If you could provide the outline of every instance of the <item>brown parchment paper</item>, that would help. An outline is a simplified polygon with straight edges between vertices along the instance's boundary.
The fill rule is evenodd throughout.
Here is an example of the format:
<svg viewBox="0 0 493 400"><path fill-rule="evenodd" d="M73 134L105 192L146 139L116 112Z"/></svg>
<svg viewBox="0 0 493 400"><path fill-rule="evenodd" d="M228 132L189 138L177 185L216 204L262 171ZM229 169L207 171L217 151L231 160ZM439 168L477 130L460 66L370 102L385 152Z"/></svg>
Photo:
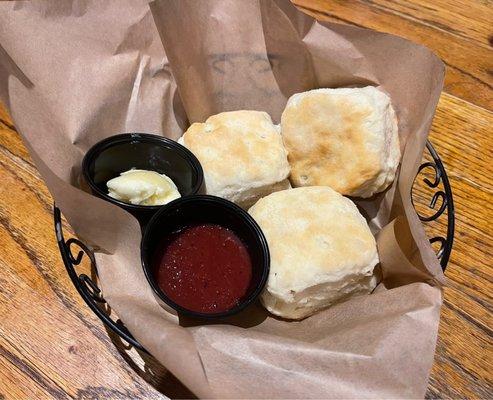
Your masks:
<svg viewBox="0 0 493 400"><path fill-rule="evenodd" d="M287 0L163 0L150 3L134 0L94 2L87 0L0 3L0 98L8 108L56 202L80 238L97 249L96 259L104 297L136 338L199 397L240 398L423 398L436 342L443 275L410 201L410 192L443 82L444 65L427 49L397 37L355 27L318 22L296 10ZM130 215L80 189L80 161L90 146L106 136L129 131L151 132L177 139L190 122L203 120L213 113L243 108L268 111L277 122L287 99L293 93L318 87L375 85L390 94L398 116L403 156L398 178L391 189L375 198L357 202L377 237L383 280L372 295L356 297L297 323L273 318L257 305L223 323L203 324L173 315L158 306L141 270L139 251L140 231L137 223Z"/></svg>

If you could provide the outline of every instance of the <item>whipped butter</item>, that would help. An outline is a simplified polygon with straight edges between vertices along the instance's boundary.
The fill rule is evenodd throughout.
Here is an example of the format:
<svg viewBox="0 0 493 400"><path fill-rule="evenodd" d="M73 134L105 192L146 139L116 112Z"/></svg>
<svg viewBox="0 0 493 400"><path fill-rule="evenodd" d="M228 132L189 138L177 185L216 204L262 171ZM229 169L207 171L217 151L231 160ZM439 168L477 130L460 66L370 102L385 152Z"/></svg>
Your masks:
<svg viewBox="0 0 493 400"><path fill-rule="evenodd" d="M117 177L112 179L107 182L107 186L109 191L109 196L117 200L136 205L164 205L181 196L175 184L168 176L152 171L146 170L132 169L122 173Z"/></svg>

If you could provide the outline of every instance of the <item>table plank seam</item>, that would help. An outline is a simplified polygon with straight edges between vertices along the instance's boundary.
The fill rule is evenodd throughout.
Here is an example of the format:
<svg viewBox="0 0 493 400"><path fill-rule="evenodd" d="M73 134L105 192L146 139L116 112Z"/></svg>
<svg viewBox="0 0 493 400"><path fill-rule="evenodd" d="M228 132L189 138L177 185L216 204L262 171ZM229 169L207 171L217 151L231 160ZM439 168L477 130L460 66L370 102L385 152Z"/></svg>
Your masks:
<svg viewBox="0 0 493 400"><path fill-rule="evenodd" d="M395 9L391 7L378 4L370 0L359 0L359 1L368 5L368 6L382 10L409 20L443 32L471 42L475 46L479 46L487 49L491 48L488 45L477 40L469 38L453 28L443 24L436 21L432 21L424 18L416 18L409 14ZM433 9L424 5L421 6L430 10L434 10Z"/></svg>
<svg viewBox="0 0 493 400"><path fill-rule="evenodd" d="M30 365L8 350L0 344L0 355L6 359L11 364L16 368L21 371L45 390L56 399L69 398L66 392L55 382L47 376L38 371ZM11 344L6 337L4 338L12 347L12 342Z"/></svg>
<svg viewBox="0 0 493 400"><path fill-rule="evenodd" d="M20 176L16 173L15 169L11 169L8 165L1 160L0 161L0 165L7 171L24 184L33 195L40 203L43 207L43 208L48 214L52 214L53 212L53 208L52 203L47 203L47 201L40 196L39 191L38 191L34 188Z"/></svg>
<svg viewBox="0 0 493 400"><path fill-rule="evenodd" d="M107 334L107 332L101 327L102 323L97 324L87 321L83 313L79 310L79 306L69 298L59 289L57 283L53 278L50 272L45 272L43 267L36 256L36 252L31 248L23 234L18 230L14 228L4 216L0 215L0 222L15 241L22 249L31 262L48 284L52 291L61 302L67 309L70 312L87 327L92 334L108 349L112 356L118 358L120 356ZM74 292L74 296L78 296L74 287L71 286L69 290Z"/></svg>
<svg viewBox="0 0 493 400"><path fill-rule="evenodd" d="M477 321L473 318L448 301L448 300L444 299L443 304L450 309L458 314L468 322L474 326L475 327L484 332L488 337L493 338L493 330L489 328L489 327L482 324L481 322Z"/></svg>

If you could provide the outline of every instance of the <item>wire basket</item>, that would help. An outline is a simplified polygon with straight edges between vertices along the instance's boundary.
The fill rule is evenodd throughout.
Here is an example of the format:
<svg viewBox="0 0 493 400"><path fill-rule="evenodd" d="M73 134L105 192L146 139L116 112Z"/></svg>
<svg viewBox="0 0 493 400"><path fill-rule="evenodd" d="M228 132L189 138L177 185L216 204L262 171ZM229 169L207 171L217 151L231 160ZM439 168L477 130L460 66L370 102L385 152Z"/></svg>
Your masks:
<svg viewBox="0 0 493 400"><path fill-rule="evenodd" d="M436 253L442 268L445 271L451 254L454 236L455 221L453 199L451 187L442 161L430 142L427 142L426 148L432 160L424 162L419 168L413 187L411 199L421 221L426 224L439 219L443 222L440 226L445 232L441 235L430 238L430 243L436 248ZM121 321L111 316L111 310L107 304L97 283L97 271L95 258L92 249L76 238L71 238L65 241L62 229L61 212L54 204L54 220L56 236L62 259L71 280L77 290L87 305L109 329L130 345L141 351L147 352L143 347L131 334ZM415 202L414 187L420 178L426 187L433 192L428 205L419 204L418 208ZM88 258L95 276L91 277L85 273L79 273L78 268L85 254ZM424 207L432 213L428 215L419 212Z"/></svg>

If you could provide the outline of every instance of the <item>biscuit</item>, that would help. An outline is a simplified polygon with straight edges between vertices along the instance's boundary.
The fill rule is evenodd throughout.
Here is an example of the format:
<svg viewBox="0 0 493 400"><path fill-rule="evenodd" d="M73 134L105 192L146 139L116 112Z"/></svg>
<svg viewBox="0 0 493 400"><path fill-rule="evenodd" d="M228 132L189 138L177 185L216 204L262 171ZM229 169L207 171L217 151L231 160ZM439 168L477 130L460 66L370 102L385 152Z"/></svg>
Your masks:
<svg viewBox="0 0 493 400"><path fill-rule="evenodd" d="M397 119L389 97L379 89L369 86L362 88L319 89L296 94L289 99L281 119L281 130L291 168L291 182L294 187L303 186L329 186L343 195L367 198L386 189L394 179L400 156Z"/></svg>
<svg viewBox="0 0 493 400"><path fill-rule="evenodd" d="M258 201L249 211L261 228L268 242L271 259L268 281L261 298L263 304L272 314L291 319L300 319L308 316L354 294L371 292L376 284L376 279L373 275L373 271L378 262L376 242L365 220L353 202L328 187L303 187L276 192Z"/></svg>
<svg viewBox="0 0 493 400"><path fill-rule="evenodd" d="M193 152L200 162L203 168L207 193L228 199L245 208L253 204L260 198L278 190L282 190L291 187L288 178L290 171L287 155L278 127L274 125L269 115L265 112L241 110L221 113L210 117L203 123L193 123L178 141Z"/></svg>

